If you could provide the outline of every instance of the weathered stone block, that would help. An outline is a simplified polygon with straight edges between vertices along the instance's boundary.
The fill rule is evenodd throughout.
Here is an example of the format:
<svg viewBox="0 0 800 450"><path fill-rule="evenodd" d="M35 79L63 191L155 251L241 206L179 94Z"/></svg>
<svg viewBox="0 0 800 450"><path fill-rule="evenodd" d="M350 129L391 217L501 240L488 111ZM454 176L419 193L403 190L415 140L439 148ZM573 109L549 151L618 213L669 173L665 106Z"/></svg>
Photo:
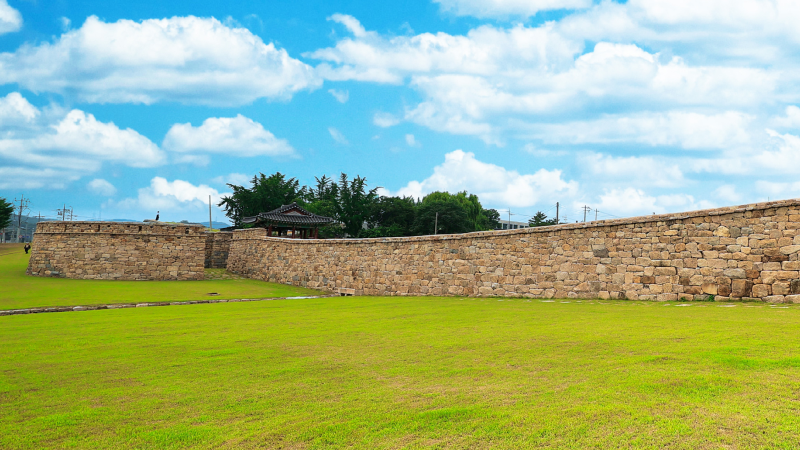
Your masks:
<svg viewBox="0 0 800 450"><path fill-rule="evenodd" d="M764 298L772 294L771 285L767 284L757 284L752 287L752 296L759 298Z"/></svg>
<svg viewBox="0 0 800 450"><path fill-rule="evenodd" d="M712 283L703 283L701 287L702 292L706 294L713 295L717 295L718 291L718 287L716 284Z"/></svg>

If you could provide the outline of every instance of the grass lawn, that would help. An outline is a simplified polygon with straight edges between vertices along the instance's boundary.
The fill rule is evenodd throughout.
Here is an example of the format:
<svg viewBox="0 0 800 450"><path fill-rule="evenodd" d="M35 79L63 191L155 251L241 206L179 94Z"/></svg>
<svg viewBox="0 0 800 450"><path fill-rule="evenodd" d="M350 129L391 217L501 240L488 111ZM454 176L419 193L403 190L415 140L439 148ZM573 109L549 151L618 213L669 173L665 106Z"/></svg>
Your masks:
<svg viewBox="0 0 800 450"><path fill-rule="evenodd" d="M691 304L612 301L550 301L507 299L337 297L333 298L23 315L0 317L0 449L76 448L105 449L251 448L379 448L671 448L692 449L797 448L800 443L800 308L759 304Z"/></svg>
<svg viewBox="0 0 800 450"><path fill-rule="evenodd" d="M14 309L36 307L138 302L155 302L196 300L214 298L222 299L239 298L257 298L320 295L320 291L246 279L194 281L126 281L80 280L40 277L33 277L25 275L29 257L22 249L23 244L1 244L0 249L0 309ZM209 296L208 293L218 293L218 296Z"/></svg>

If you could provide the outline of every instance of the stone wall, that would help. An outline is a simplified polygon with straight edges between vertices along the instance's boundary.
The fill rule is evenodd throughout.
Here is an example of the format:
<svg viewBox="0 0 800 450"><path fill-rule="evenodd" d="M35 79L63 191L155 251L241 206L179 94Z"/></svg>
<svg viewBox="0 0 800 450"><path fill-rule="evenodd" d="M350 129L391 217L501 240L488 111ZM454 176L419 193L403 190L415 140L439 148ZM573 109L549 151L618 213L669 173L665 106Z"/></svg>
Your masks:
<svg viewBox="0 0 800 450"><path fill-rule="evenodd" d="M440 295L557 298L611 298L649 300L704 300L713 295L716 300L756 299L772 302L800 302L800 199L700 211L517 230L421 237L341 240L298 240L267 237L262 229L235 230L227 269L252 278L358 295Z"/></svg>
<svg viewBox="0 0 800 450"><path fill-rule="evenodd" d="M205 251L205 268L226 268L233 232L211 232L207 233Z"/></svg>
<svg viewBox="0 0 800 450"><path fill-rule="evenodd" d="M140 280L202 280L204 276L204 260L206 244L206 235L204 227L196 225L172 225L155 223L79 222L40 222L37 226L32 245L27 275L89 279Z"/></svg>

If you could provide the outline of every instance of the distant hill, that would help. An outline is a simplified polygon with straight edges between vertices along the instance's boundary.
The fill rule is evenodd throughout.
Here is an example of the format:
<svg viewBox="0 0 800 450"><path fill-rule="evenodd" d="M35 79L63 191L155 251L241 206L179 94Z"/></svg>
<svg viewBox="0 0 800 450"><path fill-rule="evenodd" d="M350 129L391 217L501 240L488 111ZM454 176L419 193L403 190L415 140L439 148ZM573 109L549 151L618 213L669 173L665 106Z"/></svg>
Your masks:
<svg viewBox="0 0 800 450"><path fill-rule="evenodd" d="M224 228L232 226L231 225L231 224L223 222L215 221L212 222L212 227L210 228L217 229ZM208 226L208 222L199 222L204 226Z"/></svg>

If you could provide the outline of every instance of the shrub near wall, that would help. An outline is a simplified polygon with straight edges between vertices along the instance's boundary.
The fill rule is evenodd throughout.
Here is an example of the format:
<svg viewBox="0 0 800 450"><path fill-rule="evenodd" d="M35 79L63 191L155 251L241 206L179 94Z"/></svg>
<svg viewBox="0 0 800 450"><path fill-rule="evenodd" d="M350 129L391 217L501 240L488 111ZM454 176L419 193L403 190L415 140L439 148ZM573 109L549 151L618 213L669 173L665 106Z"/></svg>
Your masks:
<svg viewBox="0 0 800 450"><path fill-rule="evenodd" d="M202 280L204 276L204 265L206 242L205 228L197 225L173 225L152 223L85 222L39 222L32 244L31 254L27 275L89 279L150 280Z"/></svg>
<svg viewBox="0 0 800 450"><path fill-rule="evenodd" d="M695 300L757 299L773 302L800 302L800 199L692 212L516 230L402 238L335 240L296 240L267 237L262 229L235 231L227 269L254 278L294 285L367 295L444 295L534 297L543 298L620 298L661 301L682 299Z"/></svg>

